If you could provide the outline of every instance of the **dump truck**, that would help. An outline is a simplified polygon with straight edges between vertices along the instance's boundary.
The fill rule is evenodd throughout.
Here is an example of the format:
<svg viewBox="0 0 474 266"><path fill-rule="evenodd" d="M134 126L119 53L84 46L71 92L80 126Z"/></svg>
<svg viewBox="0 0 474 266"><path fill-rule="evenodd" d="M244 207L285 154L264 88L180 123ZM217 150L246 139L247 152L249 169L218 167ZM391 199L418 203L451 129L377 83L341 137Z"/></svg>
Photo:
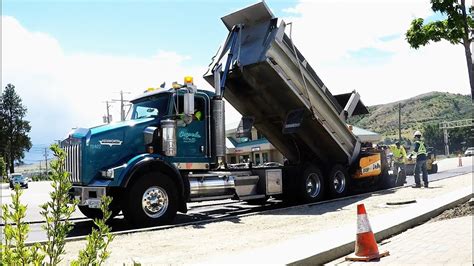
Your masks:
<svg viewBox="0 0 474 266"><path fill-rule="evenodd" d="M354 187L372 188L389 185L391 179L383 151L361 142L346 123L346 118L368 112L356 91L333 96L285 32L287 25L273 15L265 3L261 2L225 16L221 19L229 31L223 46L217 51L204 78L216 91L200 90L194 84L192 77L186 77L183 84L174 83L171 89L148 90L132 100L130 120L89 128L76 129L61 143L67 154L65 167L73 185L70 195L79 201L79 208L84 215L92 218L100 216L101 196L108 195L114 198L109 207L114 215L122 211L126 220L139 227L170 223L178 212L186 213L188 202L232 199L264 203L270 196L307 203L319 201L326 197L342 197ZM287 159L285 166L231 169L226 164L225 99L243 115L237 134L245 137L254 125Z"/></svg>

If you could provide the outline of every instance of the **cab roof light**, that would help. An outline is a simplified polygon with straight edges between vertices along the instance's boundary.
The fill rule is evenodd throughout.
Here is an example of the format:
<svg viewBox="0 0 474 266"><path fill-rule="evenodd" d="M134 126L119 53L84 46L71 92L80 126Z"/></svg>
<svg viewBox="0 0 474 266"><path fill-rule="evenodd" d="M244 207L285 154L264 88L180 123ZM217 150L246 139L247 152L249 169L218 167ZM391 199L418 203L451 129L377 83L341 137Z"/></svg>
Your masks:
<svg viewBox="0 0 474 266"><path fill-rule="evenodd" d="M184 79L185 86L186 85L193 85L193 77L191 76L186 76Z"/></svg>

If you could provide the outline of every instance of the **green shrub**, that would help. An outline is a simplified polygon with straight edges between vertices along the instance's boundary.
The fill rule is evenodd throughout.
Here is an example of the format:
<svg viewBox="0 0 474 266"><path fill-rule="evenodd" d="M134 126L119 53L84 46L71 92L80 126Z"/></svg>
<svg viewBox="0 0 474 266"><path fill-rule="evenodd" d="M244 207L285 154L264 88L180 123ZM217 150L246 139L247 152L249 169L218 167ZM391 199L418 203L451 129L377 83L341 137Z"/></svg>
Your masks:
<svg viewBox="0 0 474 266"><path fill-rule="evenodd" d="M20 199L22 192L17 184L12 197L12 203L2 205L2 213L1 217L5 224L2 234L2 240L0 246L0 265L58 265L62 260L61 256L65 253L64 249L67 235L74 225L69 220L77 205L76 201L71 202L68 193L72 186L68 179L68 173L64 171L64 167L66 156L65 152L57 145L52 145L51 148L56 158L51 164L52 171L49 177L51 178L53 190L50 194L51 200L41 206L42 210L41 213L47 223L42 227L46 231L47 241L42 247L38 243L31 246L26 246L25 242L28 236L29 229L29 225L24 222L27 206L21 204ZM93 229L91 234L87 238L87 243L86 248L79 253L79 258L72 263L75 265L100 265L109 257L110 253L107 249L113 238L106 221L110 218L111 214L108 208L112 198L110 197L102 197L101 208L104 215L102 219L95 219L94 223L99 229Z"/></svg>
<svg viewBox="0 0 474 266"><path fill-rule="evenodd" d="M94 219L94 223L98 229L93 228L91 233L87 237L87 244L85 248L79 252L79 256L78 260L72 262L72 265L102 265L105 260L110 256L110 252L108 251L108 247L114 237L110 232L110 229L106 222L111 216L111 211L109 210L109 206L113 198L107 196L103 196L101 200L101 208L103 215L101 219Z"/></svg>
<svg viewBox="0 0 474 266"><path fill-rule="evenodd" d="M20 203L20 199L22 192L18 184L14 187L14 192L12 196L12 203L2 205L2 220L4 221L5 225L2 233L3 237L1 245L1 254L0 256L2 265L41 265L45 256L42 254L40 245L38 243L32 246L27 247L25 244L29 230L29 225L25 223L23 219L25 218L27 206Z"/></svg>
<svg viewBox="0 0 474 266"><path fill-rule="evenodd" d="M42 209L41 214L47 223L42 227L46 231L47 241L42 249L47 255L47 265L58 265L61 261L61 257L64 253L65 239L73 226L72 222L69 220L76 207L77 203L76 201L71 202L71 204L67 205L70 200L68 193L72 186L68 178L68 173L64 171L64 167L66 156L65 152L56 144L53 144L50 148L56 158L51 163L52 174L50 176L52 183L53 190L50 194L51 200L41 206Z"/></svg>

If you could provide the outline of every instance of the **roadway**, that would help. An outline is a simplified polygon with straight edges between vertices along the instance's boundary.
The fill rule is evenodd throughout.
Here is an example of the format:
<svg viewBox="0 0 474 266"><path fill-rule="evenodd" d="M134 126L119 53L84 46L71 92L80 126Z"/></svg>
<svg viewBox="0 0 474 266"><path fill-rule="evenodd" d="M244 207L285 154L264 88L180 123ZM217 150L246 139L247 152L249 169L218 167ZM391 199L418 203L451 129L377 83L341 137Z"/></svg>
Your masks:
<svg viewBox="0 0 474 266"><path fill-rule="evenodd" d="M262 206L249 205L244 202L228 200L210 202L192 203L188 204L189 210L187 214L178 213L174 224L177 225L199 221L223 218L290 206L278 200L270 200L266 205ZM29 188L23 190L22 203L28 206L25 222L30 223L30 228L29 241L40 241L45 239L45 233L41 226L44 220L40 213L41 210L40 205L48 201L51 188L50 182L42 181L44 182L30 182ZM463 167L458 167L458 158L445 159L439 162L439 173L429 175L429 180L432 181L451 177L466 173L473 172L473 165L474 157L463 157ZM83 216L77 209L72 216L75 225L69 236L81 236L89 233L92 227L92 221ZM122 231L131 229L123 217L119 215L110 223L114 231ZM1 191L1 204L11 203L11 191L8 187L8 184L2 184ZM407 178L407 185L414 185L414 180L413 175Z"/></svg>

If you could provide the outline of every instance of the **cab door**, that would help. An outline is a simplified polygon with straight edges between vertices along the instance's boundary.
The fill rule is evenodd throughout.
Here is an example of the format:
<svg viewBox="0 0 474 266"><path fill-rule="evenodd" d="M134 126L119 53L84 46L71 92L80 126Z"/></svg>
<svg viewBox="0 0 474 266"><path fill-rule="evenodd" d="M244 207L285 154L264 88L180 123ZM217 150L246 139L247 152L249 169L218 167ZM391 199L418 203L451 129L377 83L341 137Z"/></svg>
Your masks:
<svg viewBox="0 0 474 266"><path fill-rule="evenodd" d="M197 94L195 97L195 114L191 123L185 124L181 116L178 118L177 139L177 153L176 160L183 162L205 162L204 160L207 156L207 149L208 109L205 107L208 106L208 99L201 95ZM183 95L178 95L178 103L179 109L182 109L183 103ZM179 110L179 114L183 114L183 110ZM199 111L201 115L197 115Z"/></svg>

